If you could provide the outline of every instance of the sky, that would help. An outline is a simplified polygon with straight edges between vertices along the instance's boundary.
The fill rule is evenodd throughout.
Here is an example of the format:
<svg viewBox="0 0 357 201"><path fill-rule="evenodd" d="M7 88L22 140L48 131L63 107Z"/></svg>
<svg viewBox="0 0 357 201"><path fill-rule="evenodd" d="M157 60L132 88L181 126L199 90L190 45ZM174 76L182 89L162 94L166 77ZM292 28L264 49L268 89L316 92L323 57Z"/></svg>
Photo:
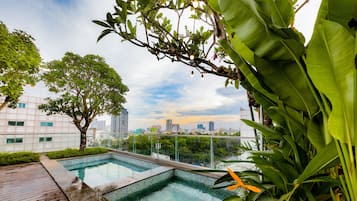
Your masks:
<svg viewBox="0 0 357 201"><path fill-rule="evenodd" d="M70 51L81 55L92 54L97 54L105 58L106 62L118 72L122 79L123 83L127 85L130 91L126 95L127 103L123 104L129 113L129 129L146 128L156 125L161 125L165 130L165 119L172 119L174 123L179 123L182 128L193 128L199 123L204 123L208 128L208 121L215 121L215 128L231 128L238 129L240 125L240 108L248 108L245 91L241 89L237 90L233 87L224 87L225 79L212 75L206 75L203 81L199 76L190 77L191 68L182 64L176 63L166 60L157 61L155 57L142 48L137 47L127 42L122 42L117 35L107 35L98 44L96 40L102 29L90 21L97 19L104 19L106 13L113 10L114 0L0 0L0 21L4 22L9 30L20 29L32 35L35 39L35 44L39 49L43 62L62 58L65 52ZM311 37L312 29L320 0L311 1L296 15L295 27L302 32L307 40ZM48 97L47 90L40 86L35 89L27 87L25 95ZM103 116L98 119L108 119L108 116Z"/></svg>

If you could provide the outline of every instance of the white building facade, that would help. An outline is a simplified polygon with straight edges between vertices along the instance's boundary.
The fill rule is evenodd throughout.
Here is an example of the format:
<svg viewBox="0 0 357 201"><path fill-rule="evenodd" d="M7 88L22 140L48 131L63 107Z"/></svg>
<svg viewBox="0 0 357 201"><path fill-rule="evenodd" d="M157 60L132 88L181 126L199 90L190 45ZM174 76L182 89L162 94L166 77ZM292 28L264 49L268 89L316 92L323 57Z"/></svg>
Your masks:
<svg viewBox="0 0 357 201"><path fill-rule="evenodd" d="M48 116L43 112L38 109L39 105L46 102L43 98L30 96L22 96L18 104L16 109L8 108L3 108L0 112L0 152L11 152L24 151L43 152L59 150L67 148L79 148L80 138L79 131L72 122L70 117L63 115L54 115Z"/></svg>

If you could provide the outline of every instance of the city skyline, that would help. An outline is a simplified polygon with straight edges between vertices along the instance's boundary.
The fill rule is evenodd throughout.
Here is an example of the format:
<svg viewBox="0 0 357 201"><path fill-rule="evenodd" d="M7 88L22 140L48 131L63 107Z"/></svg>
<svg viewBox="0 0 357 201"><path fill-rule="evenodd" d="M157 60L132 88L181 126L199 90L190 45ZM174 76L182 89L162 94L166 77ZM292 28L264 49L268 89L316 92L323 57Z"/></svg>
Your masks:
<svg viewBox="0 0 357 201"><path fill-rule="evenodd" d="M184 65L165 60L159 62L145 50L134 46L128 43L121 43L119 36L111 35L107 36L100 43L95 42L102 29L90 21L97 19L104 19L106 12L113 10L114 1L77 0L27 1L18 2L9 0L3 0L0 9L0 21L3 21L10 30L19 29L31 34L35 39L35 43L39 49L44 62L62 58L65 52L70 51L83 55L88 54L97 54L104 57L109 65L116 69L122 78L124 84L128 86L130 90L127 96L127 102L124 106L130 112L129 121L129 129L142 128L147 128L153 125L161 124L167 119L172 119L183 128L194 128L198 122L214 121L217 128L239 128L240 120L239 111L240 107L247 108L245 91L241 89L237 90L233 87L224 87L225 78L210 75L206 75L203 81L199 75L190 78L191 68ZM299 12L296 20L295 25L298 29L304 24L304 29L300 29L309 39L313 24L311 13L315 11L314 16L320 1L310 3ZM29 87L25 95L47 96L46 89L38 90ZM98 118L110 120L109 115ZM305 19L300 19L298 15L305 15Z"/></svg>

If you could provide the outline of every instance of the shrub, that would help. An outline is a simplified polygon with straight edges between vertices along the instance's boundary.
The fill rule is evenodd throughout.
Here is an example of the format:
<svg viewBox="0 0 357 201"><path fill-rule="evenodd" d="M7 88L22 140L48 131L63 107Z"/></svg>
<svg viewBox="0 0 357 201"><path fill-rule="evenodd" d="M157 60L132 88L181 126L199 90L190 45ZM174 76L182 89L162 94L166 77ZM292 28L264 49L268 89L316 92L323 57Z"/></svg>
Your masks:
<svg viewBox="0 0 357 201"><path fill-rule="evenodd" d="M48 152L46 155L51 159L56 159L74 157L78 156L91 155L105 153L109 152L108 151L108 149L104 148L96 147L98 148L87 148L83 151L81 151L78 149L67 149L59 151Z"/></svg>
<svg viewBox="0 0 357 201"><path fill-rule="evenodd" d="M37 153L27 152L16 152L14 153L0 153L0 166L10 165L17 164L33 162L38 162L40 157L41 156Z"/></svg>

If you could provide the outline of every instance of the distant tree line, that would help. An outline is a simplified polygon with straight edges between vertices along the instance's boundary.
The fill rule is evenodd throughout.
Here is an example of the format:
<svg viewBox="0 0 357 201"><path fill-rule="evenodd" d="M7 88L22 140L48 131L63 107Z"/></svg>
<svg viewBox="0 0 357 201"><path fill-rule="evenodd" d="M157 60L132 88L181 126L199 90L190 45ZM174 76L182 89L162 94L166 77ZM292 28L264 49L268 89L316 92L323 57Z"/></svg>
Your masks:
<svg viewBox="0 0 357 201"><path fill-rule="evenodd" d="M210 162L210 137L178 137L178 145L179 161L192 164L208 165ZM151 155L151 145L153 152L158 152L162 154L170 156L171 161L175 159L175 137L163 136L152 135L152 139L150 139L150 135L135 135L135 148L137 154ZM237 138L237 140L218 138L213 138L214 151L215 161L220 161L228 157L239 154L240 141ZM123 147L127 146L128 151L132 151L134 145L133 141L134 136L132 134L128 140L122 143ZM159 142L161 144L161 148L158 151L154 145Z"/></svg>

